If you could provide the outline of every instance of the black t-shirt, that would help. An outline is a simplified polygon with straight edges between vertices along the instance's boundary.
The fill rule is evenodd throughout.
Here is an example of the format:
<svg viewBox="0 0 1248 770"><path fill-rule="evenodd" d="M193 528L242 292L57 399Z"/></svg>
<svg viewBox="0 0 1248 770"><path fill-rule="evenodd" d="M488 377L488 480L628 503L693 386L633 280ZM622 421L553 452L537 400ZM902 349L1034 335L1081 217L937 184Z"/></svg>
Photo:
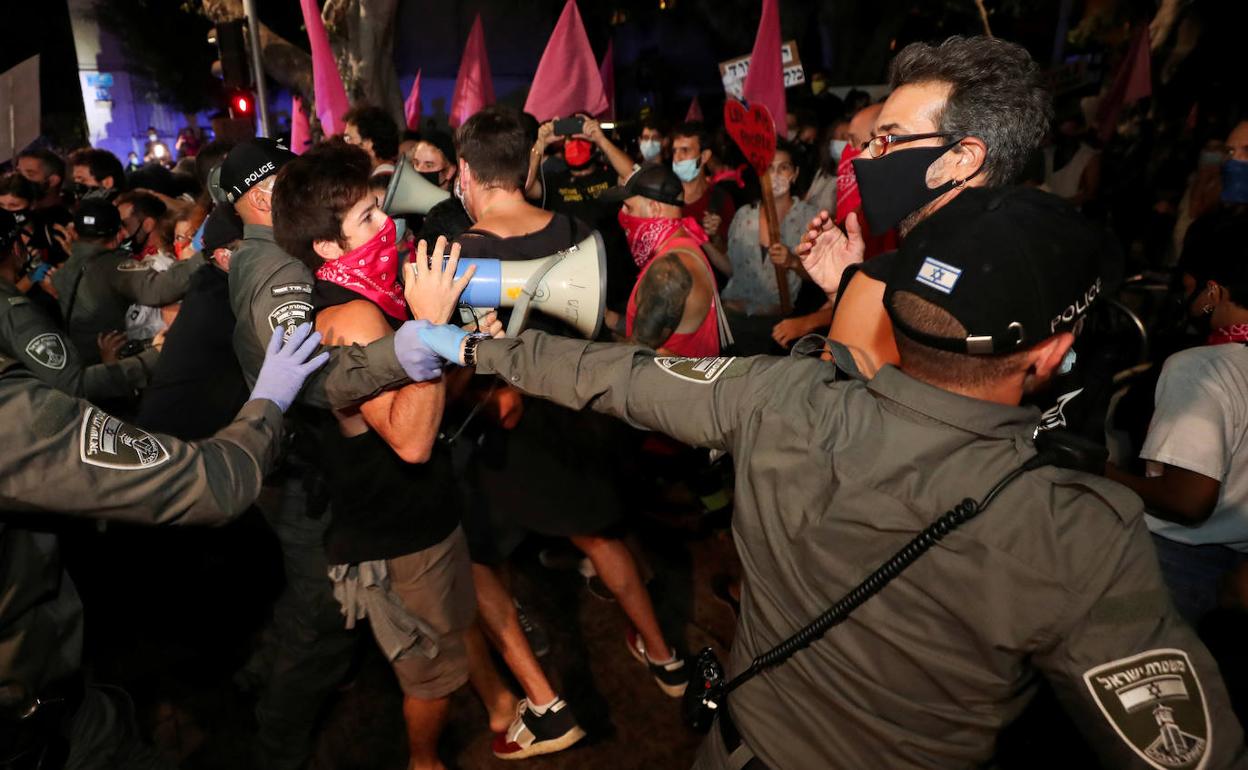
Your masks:
<svg viewBox="0 0 1248 770"><path fill-rule="evenodd" d="M145 428L188 440L207 438L230 422L250 395L231 343L235 321L229 302L228 274L212 265L205 265L194 274L175 321L166 333L166 340L149 384L142 394L136 421Z"/></svg>
<svg viewBox="0 0 1248 770"><path fill-rule="evenodd" d="M619 204L609 204L598 200L603 192L619 184L619 179L613 170L597 165L593 171L583 176L576 176L564 166L546 172L543 183L546 209L557 213L561 213L585 223L602 235L606 252L607 276L607 306L620 311L625 307L639 271L629 251L626 238L618 221Z"/></svg>
<svg viewBox="0 0 1248 770"><path fill-rule="evenodd" d="M449 241L453 241L463 232L472 226L472 222L459 199L453 196L436 204L425 216L417 235L417 240L425 240L431 249L438 236L446 237Z"/></svg>
<svg viewBox="0 0 1248 770"><path fill-rule="evenodd" d="M325 534L327 558L331 564L355 564L365 561L394 558L429 548L445 540L459 524L460 500L447 447L436 440L430 457L425 463L405 463L374 429L353 437L343 436L335 420L321 422L318 434L319 464L328 485L332 517ZM311 300L317 311L365 298L333 283L317 280ZM400 323L386 315L393 328Z"/></svg>

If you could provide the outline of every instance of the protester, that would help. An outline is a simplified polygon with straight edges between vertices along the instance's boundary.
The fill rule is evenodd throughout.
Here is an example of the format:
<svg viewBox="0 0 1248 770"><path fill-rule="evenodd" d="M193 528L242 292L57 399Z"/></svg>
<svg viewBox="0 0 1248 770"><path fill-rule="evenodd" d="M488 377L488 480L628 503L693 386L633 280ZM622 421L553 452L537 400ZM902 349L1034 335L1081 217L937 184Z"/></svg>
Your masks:
<svg viewBox="0 0 1248 770"><path fill-rule="evenodd" d="M642 165L651 164L663 164L669 162L667 156L670 152L668 138L657 120L653 118L649 118L641 123L638 139L638 153L637 162Z"/></svg>
<svg viewBox="0 0 1248 770"><path fill-rule="evenodd" d="M100 149L88 148L72 153L69 158L73 188L69 192L71 196L80 199L91 196L99 196L110 197L124 190L126 186L126 177L120 161L110 152Z"/></svg>
<svg viewBox="0 0 1248 770"><path fill-rule="evenodd" d="M46 149L25 150L17 156L17 171L35 184L42 193L36 204L37 208L50 208L62 206L61 198L62 186L65 180L65 161L53 152Z"/></svg>
<svg viewBox="0 0 1248 770"><path fill-rule="evenodd" d="M710 246L724 254L727 248L727 232L736 210L731 197L718 187L711 185L705 174L705 165L712 157L709 136L701 123L682 123L672 131L672 168L683 185L683 215L690 217L701 224L709 239Z"/></svg>
<svg viewBox="0 0 1248 770"><path fill-rule="evenodd" d="M667 355L694 357L711 357L719 355L724 332L720 324L723 317L715 280L706 256L699 247L707 238L695 220L680 217L683 191L680 181L668 167L656 165L637 171L626 184L603 193L603 201L622 201L619 218L641 274L631 293L625 317L608 310L607 323L619 336Z"/></svg>
<svg viewBox="0 0 1248 770"><path fill-rule="evenodd" d="M395 168L394 164L398 155L399 141L398 127L392 117L382 108L370 106L359 106L348 112L344 119L346 127L342 137L348 144L359 146L368 153L374 174L394 173Z"/></svg>
<svg viewBox="0 0 1248 770"><path fill-rule="evenodd" d="M429 132L416 142L411 154L412 167L431 183L445 190L450 190L456 173L456 157L453 139L443 132Z"/></svg>
<svg viewBox="0 0 1248 770"><path fill-rule="evenodd" d="M815 206L817 210L834 211L837 207L837 190L839 178L838 168L843 152L849 144L850 136L850 121L845 119L838 119L830 125L824 135L824 142L818 148L819 161L817 170L802 200Z"/></svg>

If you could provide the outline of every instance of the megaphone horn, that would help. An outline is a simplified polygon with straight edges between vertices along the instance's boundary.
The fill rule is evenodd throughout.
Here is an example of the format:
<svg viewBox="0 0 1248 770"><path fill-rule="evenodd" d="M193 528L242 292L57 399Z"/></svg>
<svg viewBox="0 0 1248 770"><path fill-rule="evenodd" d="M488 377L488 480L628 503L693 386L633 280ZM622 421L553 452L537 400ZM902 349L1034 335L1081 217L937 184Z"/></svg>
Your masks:
<svg viewBox="0 0 1248 770"><path fill-rule="evenodd" d="M587 339L595 339L601 329L606 292L605 248L600 234L595 230L590 236L569 248L541 258L522 261L465 258L460 260L456 273L457 278L472 264L478 269L460 299L461 304L477 308L513 308L507 331L508 337L520 334L532 309L568 323Z"/></svg>
<svg viewBox="0 0 1248 770"><path fill-rule="evenodd" d="M438 203L450 197L450 193L437 186L432 184L413 168L410 162L405 160L398 164L387 189L382 208L389 215L426 214Z"/></svg>

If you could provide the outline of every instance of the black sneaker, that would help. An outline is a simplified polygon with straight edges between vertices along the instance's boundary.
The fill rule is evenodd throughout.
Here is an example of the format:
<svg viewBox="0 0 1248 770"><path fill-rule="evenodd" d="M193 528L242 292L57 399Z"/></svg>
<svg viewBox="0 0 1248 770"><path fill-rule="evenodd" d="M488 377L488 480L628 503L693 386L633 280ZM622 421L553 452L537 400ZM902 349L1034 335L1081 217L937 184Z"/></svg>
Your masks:
<svg viewBox="0 0 1248 770"><path fill-rule="evenodd" d="M513 602L517 610L518 621L534 655L539 658L548 654L550 650L550 638L544 627L530 618L517 600L513 598Z"/></svg>
<svg viewBox="0 0 1248 770"><path fill-rule="evenodd" d="M647 665L656 682L666 695L673 698L682 698L688 683L688 675L684 660L678 656L672 650L673 660L664 664L652 663L646 654L645 643L635 629L630 629L625 637L630 653L639 661Z"/></svg>
<svg viewBox="0 0 1248 770"><path fill-rule="evenodd" d="M578 724L568 704L561 697L540 716L532 712L526 699L520 700L515 718L506 731L495 735L492 745L492 751L496 757L506 760L521 759L561 751L573 745L585 736L585 732Z"/></svg>

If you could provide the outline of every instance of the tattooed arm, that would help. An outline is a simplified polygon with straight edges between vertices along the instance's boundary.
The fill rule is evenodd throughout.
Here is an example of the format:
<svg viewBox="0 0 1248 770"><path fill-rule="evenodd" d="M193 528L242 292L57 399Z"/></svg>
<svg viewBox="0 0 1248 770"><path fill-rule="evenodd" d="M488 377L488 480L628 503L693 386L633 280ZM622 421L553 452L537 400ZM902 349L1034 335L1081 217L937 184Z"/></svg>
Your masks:
<svg viewBox="0 0 1248 770"><path fill-rule="evenodd" d="M692 276L677 253L672 253L659 257L647 271L638 289L637 308L632 337L633 342L658 350L680 326L685 310L685 305L693 286Z"/></svg>

